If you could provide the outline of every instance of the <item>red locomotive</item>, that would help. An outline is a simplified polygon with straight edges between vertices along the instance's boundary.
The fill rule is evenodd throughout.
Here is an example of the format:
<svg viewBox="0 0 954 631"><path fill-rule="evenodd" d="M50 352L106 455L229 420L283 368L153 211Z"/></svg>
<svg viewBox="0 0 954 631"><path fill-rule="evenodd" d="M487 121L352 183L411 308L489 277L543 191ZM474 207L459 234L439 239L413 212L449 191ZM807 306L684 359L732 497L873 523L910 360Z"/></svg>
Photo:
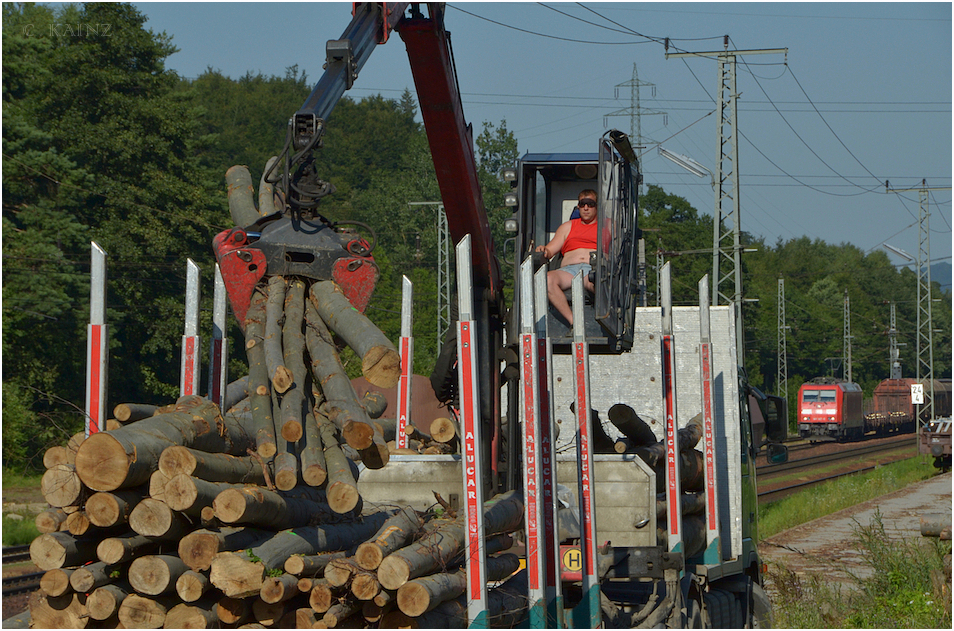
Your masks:
<svg viewBox="0 0 954 631"><path fill-rule="evenodd" d="M844 440L862 438L865 432L865 425L862 407L862 389L857 383L837 381L831 378L816 378L802 385L798 395L798 428L800 437L818 440Z"/></svg>

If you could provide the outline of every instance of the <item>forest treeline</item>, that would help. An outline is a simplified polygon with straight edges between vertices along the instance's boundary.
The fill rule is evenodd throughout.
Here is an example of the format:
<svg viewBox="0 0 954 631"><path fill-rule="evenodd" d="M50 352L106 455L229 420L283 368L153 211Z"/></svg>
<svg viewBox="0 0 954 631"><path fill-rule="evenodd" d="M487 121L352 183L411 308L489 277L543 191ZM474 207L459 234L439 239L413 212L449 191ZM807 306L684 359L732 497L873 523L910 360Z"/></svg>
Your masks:
<svg viewBox="0 0 954 631"><path fill-rule="evenodd" d="M166 68L166 59L176 50L170 37L147 29L144 16L130 4L42 5L3 3L3 144L2 389L4 466L39 467L29 459L83 427L91 240L108 252L109 406L123 401L165 403L177 397L187 258L202 269L202 331L211 331L212 237L230 226L224 174L231 165L247 164L256 184L268 158L282 149L288 118L311 92L311 79L293 65L281 76L246 75L234 80L211 68L191 81ZM318 172L337 189L319 208L330 220L360 220L376 230L374 255L382 274L367 314L395 341L400 331L401 275L408 275L415 287L415 372L428 375L437 353L437 217L435 207L410 204L440 200L428 146L411 91L398 98L342 99L329 119ZM777 278L785 278L789 391L811 377L832 373L828 358L842 355L842 308L845 290L851 299L853 376L868 391L888 374L888 302L895 301L905 375L915 373L916 279L909 269L895 269L885 254L803 238L769 244L745 234L746 246L758 249L744 259L745 304L746 364L752 382L772 392L776 384ZM712 219L651 183L641 199L641 225L646 228L647 252L678 252L711 247ZM504 122L483 122L475 142L484 198L501 257L507 185L498 176L519 157L517 141ZM697 280L711 268L711 256L666 255L673 262L676 302L694 304ZM949 292L935 307L935 375L951 376L951 309ZM230 321L232 379L244 374L245 361L237 323ZM49 28L57 24L110 24L108 35L94 30ZM655 295L654 258L650 256L650 305Z"/></svg>

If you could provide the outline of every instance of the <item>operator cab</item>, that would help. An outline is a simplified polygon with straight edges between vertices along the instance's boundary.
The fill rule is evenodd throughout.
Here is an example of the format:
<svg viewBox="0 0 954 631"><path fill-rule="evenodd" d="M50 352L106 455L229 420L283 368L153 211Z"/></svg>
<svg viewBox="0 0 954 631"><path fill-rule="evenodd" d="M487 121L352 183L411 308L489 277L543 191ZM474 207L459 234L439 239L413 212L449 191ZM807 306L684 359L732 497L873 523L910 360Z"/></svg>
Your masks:
<svg viewBox="0 0 954 631"><path fill-rule="evenodd" d="M515 240L515 278L519 277L520 264L529 256L534 257L534 271L547 264L549 270L560 269L562 257L559 253L548 262L535 248L549 242L560 225L571 218L581 190L596 189L598 196L597 228L598 234L596 255L592 257L595 294L586 293L584 308L585 334L592 353L619 353L632 347L637 264L637 195L640 178L637 159L624 133L613 130L600 139L598 153L527 154L518 162L516 173L517 202L514 217L517 229ZM551 305L548 318L549 334L556 352L567 350L573 339L573 330ZM520 322L519 284L516 284L511 322ZM517 326L508 328L509 343L516 343Z"/></svg>

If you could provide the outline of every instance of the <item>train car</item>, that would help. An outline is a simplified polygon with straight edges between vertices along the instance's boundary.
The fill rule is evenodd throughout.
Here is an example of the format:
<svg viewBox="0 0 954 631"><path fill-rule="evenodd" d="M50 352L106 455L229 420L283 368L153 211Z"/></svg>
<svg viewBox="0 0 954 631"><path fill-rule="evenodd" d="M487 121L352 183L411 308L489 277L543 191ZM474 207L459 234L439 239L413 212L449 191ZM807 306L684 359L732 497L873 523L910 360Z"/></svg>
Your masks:
<svg viewBox="0 0 954 631"><path fill-rule="evenodd" d="M802 385L798 395L798 428L800 437L815 440L844 440L861 438L865 431L862 404L862 388L856 383L839 381L829 378L816 378Z"/></svg>
<svg viewBox="0 0 954 631"><path fill-rule="evenodd" d="M915 427L915 417L918 413L917 406L911 402L911 385L920 382L914 378L885 379L875 387L869 408L865 410L865 418L866 430L881 433L897 431L912 431ZM951 416L951 392L952 388L950 379L934 380L934 416L938 418ZM931 422L929 407L921 406L920 423L925 424Z"/></svg>

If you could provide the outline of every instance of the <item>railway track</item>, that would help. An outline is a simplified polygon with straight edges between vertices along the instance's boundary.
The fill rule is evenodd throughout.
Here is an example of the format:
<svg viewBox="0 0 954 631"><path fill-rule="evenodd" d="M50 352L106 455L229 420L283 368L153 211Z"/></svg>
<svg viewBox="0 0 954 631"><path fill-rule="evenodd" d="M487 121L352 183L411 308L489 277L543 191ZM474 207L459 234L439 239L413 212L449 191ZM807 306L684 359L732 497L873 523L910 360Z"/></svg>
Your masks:
<svg viewBox="0 0 954 631"><path fill-rule="evenodd" d="M30 560L30 548L29 543L25 545L13 546L6 546L2 548L3 552L2 557L4 565L9 564L22 562Z"/></svg>
<svg viewBox="0 0 954 631"><path fill-rule="evenodd" d="M30 593L39 589L41 579L45 572L35 572L12 577L4 577L2 583L2 594L4 598L26 593Z"/></svg>
<svg viewBox="0 0 954 631"><path fill-rule="evenodd" d="M866 445L833 453L807 457L779 465L767 465L758 468L759 487L772 487L758 492L759 503L765 503L775 501L799 491L831 480L873 470L878 466L865 459L901 449L914 448L909 439L901 438L895 440ZM829 469L834 465L846 465L850 468L834 472L828 475L815 473L820 470ZM773 485L773 480L800 476L791 482L780 486ZM850 465L851 460L861 460L854 466ZM801 471L808 471L806 475L798 476Z"/></svg>

